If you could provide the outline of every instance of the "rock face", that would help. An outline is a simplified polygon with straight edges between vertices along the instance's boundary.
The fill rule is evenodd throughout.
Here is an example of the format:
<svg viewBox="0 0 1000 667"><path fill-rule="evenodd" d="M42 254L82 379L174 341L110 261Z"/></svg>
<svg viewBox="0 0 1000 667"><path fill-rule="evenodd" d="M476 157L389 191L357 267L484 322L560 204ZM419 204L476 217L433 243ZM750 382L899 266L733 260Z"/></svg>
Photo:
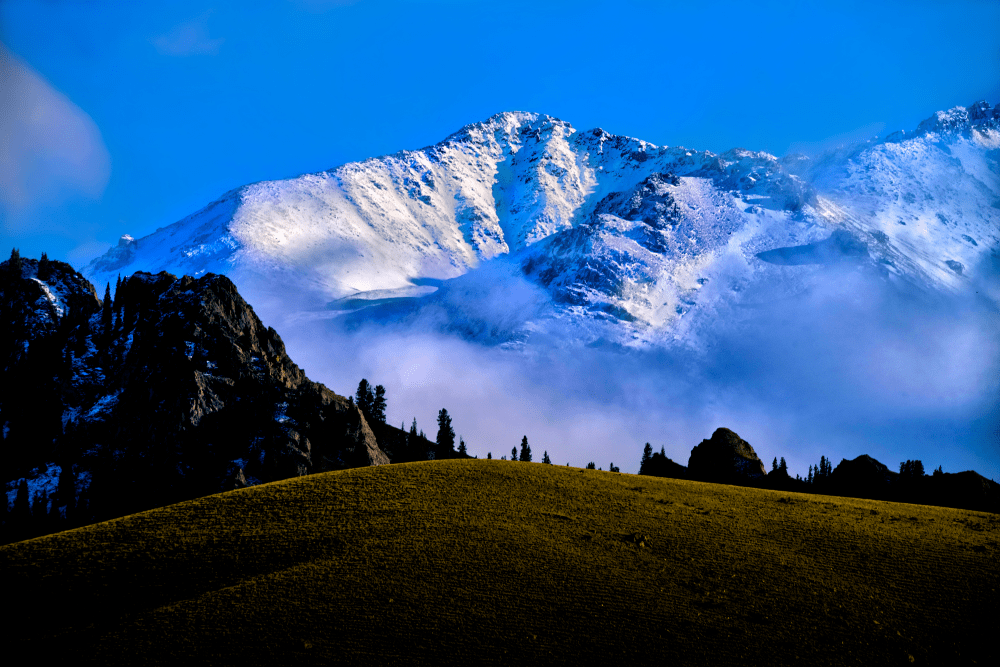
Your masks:
<svg viewBox="0 0 1000 667"><path fill-rule="evenodd" d="M710 439L704 440L693 448L688 462L688 473L692 479L720 483L745 484L761 480L767 475L764 465L751 446L732 431L726 428L718 428Z"/></svg>
<svg viewBox="0 0 1000 667"><path fill-rule="evenodd" d="M360 409L351 401L308 379L288 355L275 329L264 326L227 277L211 274L196 278L137 272L119 285L112 303L99 300L93 287L65 263L48 262L39 279L39 262L21 259L19 276L6 262L0 265L0 326L4 343L0 408L3 438L1 481L10 484L40 468L72 471L47 500L54 509L75 507L82 491L94 518L125 514L232 488L327 470L389 463Z"/></svg>

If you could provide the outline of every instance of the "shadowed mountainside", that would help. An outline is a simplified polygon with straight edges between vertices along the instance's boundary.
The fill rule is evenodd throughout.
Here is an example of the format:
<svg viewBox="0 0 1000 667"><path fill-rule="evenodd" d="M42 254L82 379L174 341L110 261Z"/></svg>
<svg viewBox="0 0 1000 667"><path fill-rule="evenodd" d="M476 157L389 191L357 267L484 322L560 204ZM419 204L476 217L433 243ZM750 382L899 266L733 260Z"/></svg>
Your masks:
<svg viewBox="0 0 1000 667"><path fill-rule="evenodd" d="M65 263L16 258L0 264L0 321L3 325L4 350L0 418L3 424L1 465L8 498L28 494L25 481L11 488L11 480L59 477L57 487L35 495L29 522L28 499L15 498L7 521L15 536L50 531L63 520L77 524L131 513L252 483L354 466L388 464L363 414L351 401L310 380L289 358L276 331L264 326L227 277L211 274L196 278L138 272L120 283L112 300L109 287L104 300L98 300L94 288Z"/></svg>

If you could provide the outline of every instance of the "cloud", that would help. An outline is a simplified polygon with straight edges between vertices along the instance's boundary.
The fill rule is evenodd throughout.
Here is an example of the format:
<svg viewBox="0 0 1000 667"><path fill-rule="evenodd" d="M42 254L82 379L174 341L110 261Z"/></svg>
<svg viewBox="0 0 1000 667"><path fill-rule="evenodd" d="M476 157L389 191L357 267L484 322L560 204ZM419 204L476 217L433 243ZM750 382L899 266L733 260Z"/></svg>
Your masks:
<svg viewBox="0 0 1000 667"><path fill-rule="evenodd" d="M112 244L94 239L90 239L79 243L72 249L66 253L66 260L75 267L84 266L92 260L108 251Z"/></svg>
<svg viewBox="0 0 1000 667"><path fill-rule="evenodd" d="M61 199L68 195L82 195L95 199L102 194L110 176L110 157L97 126L87 114L54 88L25 63L0 44L0 181L0 207L3 211L7 232L16 232L28 217L24 213L32 207Z"/></svg>
<svg viewBox="0 0 1000 667"><path fill-rule="evenodd" d="M200 16L177 26L171 31L152 40L156 49L161 55L181 57L195 55L216 55L223 44L224 38L214 38L209 37L208 20L211 12L206 12Z"/></svg>
<svg viewBox="0 0 1000 667"><path fill-rule="evenodd" d="M832 136L822 140L809 142L793 142L789 146L785 154L802 154L812 157L817 156L825 152L862 143L875 137L885 130L887 124L883 122L877 122L868 124L854 130Z"/></svg>
<svg viewBox="0 0 1000 667"><path fill-rule="evenodd" d="M697 355L685 348L627 350L566 343L582 331L548 318L546 337L533 336L524 350L482 344L491 337L476 335L484 326L454 327L441 311L455 312L446 292L440 300L427 299L427 310L393 321L383 319L342 331L335 320L307 323L280 332L291 355L313 380L324 382L337 392L351 394L362 377L388 388L388 416L394 425L413 419L433 439L437 411L446 407L473 454L503 456L526 434L538 459L546 449L555 462L581 466L592 460L606 469L612 461L624 471L634 473L645 441L685 465L692 447L723 425L745 437L768 464L773 457L786 457L793 474L803 474L825 454L835 462L867 453L893 468L901 459L921 458L930 469L942 463L948 472L971 469L996 477L1000 452L988 434L997 424L1000 383L1000 345L994 333L1000 325L998 305L978 295L942 296L891 285L876 275L846 267L827 270L812 289L792 298L721 308L701 330L704 347ZM498 312L476 314L487 330L508 327L508 303L487 290L465 316L492 303Z"/></svg>

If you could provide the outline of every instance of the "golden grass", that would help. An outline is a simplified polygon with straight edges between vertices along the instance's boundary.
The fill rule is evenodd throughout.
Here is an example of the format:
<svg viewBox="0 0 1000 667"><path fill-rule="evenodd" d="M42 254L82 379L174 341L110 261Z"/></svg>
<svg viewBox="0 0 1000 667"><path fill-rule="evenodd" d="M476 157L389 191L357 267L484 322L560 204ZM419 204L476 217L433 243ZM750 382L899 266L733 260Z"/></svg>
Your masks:
<svg viewBox="0 0 1000 667"><path fill-rule="evenodd" d="M588 664L618 660L625 664L996 664L999 516L953 509L773 491L496 460L446 460L346 470L233 491L0 548L8 610L17 613L5 636L6 650L47 657L61 647L75 663L90 657L96 664Z"/></svg>

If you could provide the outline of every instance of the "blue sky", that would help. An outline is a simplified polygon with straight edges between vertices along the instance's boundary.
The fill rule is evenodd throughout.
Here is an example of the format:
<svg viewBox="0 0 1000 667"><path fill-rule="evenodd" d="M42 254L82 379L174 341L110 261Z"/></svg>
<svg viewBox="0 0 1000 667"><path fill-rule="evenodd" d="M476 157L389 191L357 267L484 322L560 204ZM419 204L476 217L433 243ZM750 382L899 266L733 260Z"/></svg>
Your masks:
<svg viewBox="0 0 1000 667"><path fill-rule="evenodd" d="M936 110L984 99L1000 103L1000 2L951 2L675 3L620 0L613 2L478 2L470 0L338 1L120 3L4 0L0 14L0 248L19 247L23 255L37 257L41 251L79 267L128 232L137 237L174 222L235 187L253 181L289 177L368 157L433 144L465 125L504 110L540 111L567 120L580 130L596 127L662 144L721 151L737 146L783 155L912 127Z"/></svg>

